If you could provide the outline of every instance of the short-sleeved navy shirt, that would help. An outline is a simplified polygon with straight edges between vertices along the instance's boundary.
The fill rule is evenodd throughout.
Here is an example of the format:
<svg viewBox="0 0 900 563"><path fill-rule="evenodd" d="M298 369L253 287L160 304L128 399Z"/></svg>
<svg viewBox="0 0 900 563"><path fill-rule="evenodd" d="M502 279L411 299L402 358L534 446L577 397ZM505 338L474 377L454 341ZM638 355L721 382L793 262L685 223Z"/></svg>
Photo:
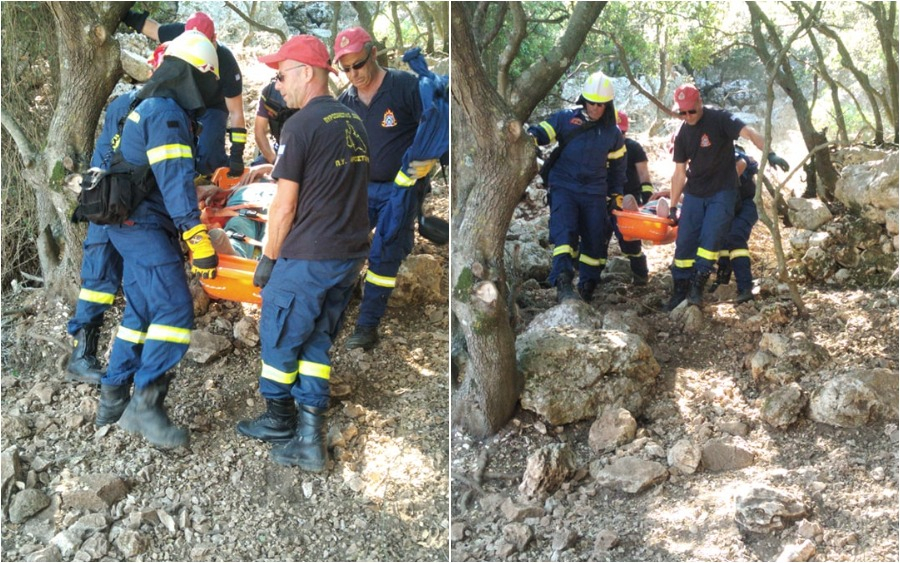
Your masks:
<svg viewBox="0 0 900 563"><path fill-rule="evenodd" d="M209 109L219 109L227 111L227 107L225 103L225 98L241 97L242 93L242 77L240 68L233 54L226 46L217 41L217 54L219 61L219 76L217 97L219 101ZM172 23L158 26L158 36L161 43L173 40L185 31L185 25L180 23Z"/></svg>
<svg viewBox="0 0 900 563"><path fill-rule="evenodd" d="M296 109L288 108L283 96L275 89L275 82L274 80L263 88L260 97L256 115L268 119L270 131L276 142L280 142L280 135L284 124L290 116L296 112Z"/></svg>
<svg viewBox="0 0 900 563"><path fill-rule="evenodd" d="M299 198L293 225L282 246L280 256L291 259L324 260L361 258L369 254L369 228L367 209L367 190L369 165L368 138L360 117L330 96L321 96L314 99L288 119L282 131L281 141L272 176L299 183Z"/></svg>
<svg viewBox="0 0 900 563"><path fill-rule="evenodd" d="M636 163L648 162L648 158L644 149L637 141L626 137L624 141L626 150L627 157L626 180L624 190L624 194L630 194L636 196L640 201L641 190L642 192L641 183L637 170Z"/></svg>
<svg viewBox="0 0 900 563"><path fill-rule="evenodd" d="M422 106L418 88L418 80L413 74L393 69L387 69L387 74L368 107L358 97L357 89L352 86L339 97L339 101L353 110L362 118L370 140L371 160L370 178L372 182L388 182L393 181L401 167L403 155L412 144L422 112Z"/></svg>
<svg viewBox="0 0 900 563"><path fill-rule="evenodd" d="M734 161L734 140L738 139L745 123L729 112L704 106L703 115L696 125L690 126L684 121L675 139L673 159L676 163L689 163L687 169L687 181L683 193L701 197L707 197L722 190L737 188L737 177Z"/></svg>

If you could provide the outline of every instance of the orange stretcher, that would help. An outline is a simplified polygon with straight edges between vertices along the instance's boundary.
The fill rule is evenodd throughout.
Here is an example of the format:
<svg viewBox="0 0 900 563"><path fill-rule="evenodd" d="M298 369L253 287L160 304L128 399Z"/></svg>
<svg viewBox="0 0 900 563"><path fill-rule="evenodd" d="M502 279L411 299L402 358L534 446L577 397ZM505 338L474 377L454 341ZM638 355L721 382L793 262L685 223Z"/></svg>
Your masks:
<svg viewBox="0 0 900 563"><path fill-rule="evenodd" d="M658 245L670 244L676 240L678 229L670 219L633 211L613 210L613 214L617 217L616 224L625 241L646 240Z"/></svg>
<svg viewBox="0 0 900 563"><path fill-rule="evenodd" d="M201 285L208 296L214 299L227 300L257 304L261 304L260 288L253 286L253 277L258 261L233 255L219 255L216 279L200 279ZM246 210L247 215L256 220L264 221L268 218L264 214L252 212L259 207L247 204L220 209L207 207L201 211L201 221L210 228L222 228L229 218L239 215L241 210ZM213 183L223 189L232 189L240 179L227 176L228 168L224 167L216 170L212 178Z"/></svg>

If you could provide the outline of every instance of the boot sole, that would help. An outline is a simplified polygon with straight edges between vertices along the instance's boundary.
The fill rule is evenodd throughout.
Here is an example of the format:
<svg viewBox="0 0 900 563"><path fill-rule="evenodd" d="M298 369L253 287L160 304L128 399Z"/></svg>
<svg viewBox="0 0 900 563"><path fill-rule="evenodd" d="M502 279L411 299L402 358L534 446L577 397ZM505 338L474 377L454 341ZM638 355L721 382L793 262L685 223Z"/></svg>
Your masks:
<svg viewBox="0 0 900 563"><path fill-rule="evenodd" d="M236 426L236 431L239 435L250 438L255 439L259 441L276 444L284 444L289 442L293 439L294 433L293 428L288 435L284 437L266 438L243 431L240 426Z"/></svg>
<svg viewBox="0 0 900 563"><path fill-rule="evenodd" d="M118 426L127 432L140 435L152 445L161 449L173 449L182 446L186 446L189 442L189 436L186 431L183 439L163 440L157 440L147 435L139 429L139 422L132 423L124 414L117 422Z"/></svg>
<svg viewBox="0 0 900 563"><path fill-rule="evenodd" d="M327 461L322 464L314 464L301 460L297 460L290 458L283 458L276 455L274 449L270 455L270 456L277 464L289 467L298 467L303 470L311 472L319 473L324 471L327 465Z"/></svg>

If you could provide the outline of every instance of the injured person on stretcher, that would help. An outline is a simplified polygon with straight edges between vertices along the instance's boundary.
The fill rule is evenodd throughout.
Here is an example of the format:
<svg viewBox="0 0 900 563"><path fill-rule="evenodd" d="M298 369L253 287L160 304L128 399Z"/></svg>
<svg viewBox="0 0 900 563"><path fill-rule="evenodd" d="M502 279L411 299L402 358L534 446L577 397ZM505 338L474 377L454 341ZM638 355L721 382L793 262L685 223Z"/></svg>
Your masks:
<svg viewBox="0 0 900 563"><path fill-rule="evenodd" d="M197 186L197 196L202 212L201 220L208 225L210 238L218 255L234 255L244 258L258 260L261 255L266 228L267 212L276 192L277 184L264 176L262 170L253 175L252 170L247 172L240 183L229 189L224 189L214 185L205 185ZM262 168L266 166L271 170L271 164L253 168Z"/></svg>

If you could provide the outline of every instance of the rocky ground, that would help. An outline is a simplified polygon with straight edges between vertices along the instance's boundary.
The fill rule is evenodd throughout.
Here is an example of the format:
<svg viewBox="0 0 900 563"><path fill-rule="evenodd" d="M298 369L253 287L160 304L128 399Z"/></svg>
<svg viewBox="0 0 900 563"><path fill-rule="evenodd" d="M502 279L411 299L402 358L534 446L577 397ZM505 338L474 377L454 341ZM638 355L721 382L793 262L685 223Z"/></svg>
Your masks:
<svg viewBox="0 0 900 563"><path fill-rule="evenodd" d="M333 353L333 402L326 419L333 462L326 473L313 474L271 463L267 445L235 434L236 421L257 415L265 407L256 389L260 363L257 337L258 307L198 299L195 341L210 344L213 353L192 353L175 370L176 378L167 401L171 418L191 431L191 445L166 453L115 426L98 429L93 424L99 390L91 386L65 383L61 374L71 345L64 329L72 305L32 289L3 294L2 349L2 561L110 560L231 561L447 560L449 471L447 418L448 368L447 246L439 247L417 236L412 263L432 276L428 291L408 294L390 307L381 329L382 342L370 352L345 351L342 346L357 314L358 298L354 298ZM257 55L277 49L269 40L236 52L245 70L245 110L251 128L258 93L274 72L254 62ZM442 175L425 203L426 213L448 219L449 186ZM120 320L124 303L120 297L104 325L101 350L107 350L109 337ZM256 153L251 140L246 156Z"/></svg>
<svg viewBox="0 0 900 563"><path fill-rule="evenodd" d="M750 246L758 286L756 300L736 307L734 283L718 289L701 310L691 307L669 315L659 308L672 287L668 270L674 246L645 246L652 278L648 287L632 287L626 260L614 259L604 273L604 284L590 305L571 306L576 313L586 307L598 321L610 311L632 312L661 369L639 415L613 409L603 417L567 424L551 424L545 417L523 408L498 434L480 443L458 432L451 433L452 561L504 560L509 561L767 561L898 561L898 433L897 408L898 336L898 291L896 273L888 282L867 286L833 283L805 283L799 290L810 316L801 319L784 290L774 282L776 263L769 231L758 224ZM854 395L854 381L839 379L831 390L857 418L845 427L835 425L835 413L823 407L822 383L838 373L878 375L882 380L886 405ZM555 291L531 280L518 287L519 329L556 306ZM652 172L657 186L666 185L668 158L651 152ZM790 391L797 399L786 413L772 399ZM772 366L773 350L794 363L788 368Z"/></svg>

